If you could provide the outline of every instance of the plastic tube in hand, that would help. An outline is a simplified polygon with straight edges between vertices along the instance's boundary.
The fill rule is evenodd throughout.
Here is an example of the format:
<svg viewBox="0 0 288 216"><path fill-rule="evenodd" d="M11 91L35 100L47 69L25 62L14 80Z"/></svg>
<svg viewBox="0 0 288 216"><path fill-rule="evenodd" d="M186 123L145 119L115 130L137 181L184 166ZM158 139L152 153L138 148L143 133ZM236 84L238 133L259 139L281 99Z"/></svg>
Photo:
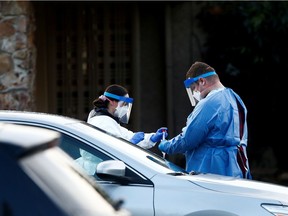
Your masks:
<svg viewBox="0 0 288 216"><path fill-rule="evenodd" d="M165 138L165 134L166 130L164 128L162 131L162 140L161 141L167 140ZM164 152L162 152L163 156L164 160L165 158L166 153Z"/></svg>
<svg viewBox="0 0 288 216"><path fill-rule="evenodd" d="M165 134L166 130L164 128L162 131L162 140L165 140Z"/></svg>

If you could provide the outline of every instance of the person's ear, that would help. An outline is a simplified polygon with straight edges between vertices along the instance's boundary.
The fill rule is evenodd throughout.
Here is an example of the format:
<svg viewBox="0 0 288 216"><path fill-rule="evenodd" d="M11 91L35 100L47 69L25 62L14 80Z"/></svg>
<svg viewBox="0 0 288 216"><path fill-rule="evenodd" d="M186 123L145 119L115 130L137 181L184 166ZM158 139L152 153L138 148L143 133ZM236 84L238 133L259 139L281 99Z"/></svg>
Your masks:
<svg viewBox="0 0 288 216"><path fill-rule="evenodd" d="M199 83L198 81L199 85L203 86L204 84L205 86L206 80L204 78L199 78Z"/></svg>
<svg viewBox="0 0 288 216"><path fill-rule="evenodd" d="M109 106L115 108L118 106L118 102L114 100L109 100Z"/></svg>
<svg viewBox="0 0 288 216"><path fill-rule="evenodd" d="M116 107L117 107L118 103L117 101L113 100L110 101L111 106Z"/></svg>

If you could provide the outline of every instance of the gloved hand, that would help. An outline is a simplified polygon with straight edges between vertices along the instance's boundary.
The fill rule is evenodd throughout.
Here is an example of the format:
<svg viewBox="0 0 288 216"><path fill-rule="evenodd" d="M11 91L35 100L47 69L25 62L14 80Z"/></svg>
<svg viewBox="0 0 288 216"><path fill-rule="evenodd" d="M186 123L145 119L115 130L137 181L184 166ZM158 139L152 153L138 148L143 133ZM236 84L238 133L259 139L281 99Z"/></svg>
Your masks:
<svg viewBox="0 0 288 216"><path fill-rule="evenodd" d="M145 135L144 132L138 132L134 134L134 136L130 139L130 143L131 142L134 144L136 144L143 140Z"/></svg>
<svg viewBox="0 0 288 216"><path fill-rule="evenodd" d="M158 148L161 152L165 152L165 148L166 150L165 145L165 144L169 141L165 140L163 140L159 143Z"/></svg>
<svg viewBox="0 0 288 216"><path fill-rule="evenodd" d="M161 141L161 140L163 136L163 132L164 134L165 139L168 135L168 134L167 130L168 131L167 127L162 127L158 129L155 134L152 135L150 139L152 142L157 142Z"/></svg>

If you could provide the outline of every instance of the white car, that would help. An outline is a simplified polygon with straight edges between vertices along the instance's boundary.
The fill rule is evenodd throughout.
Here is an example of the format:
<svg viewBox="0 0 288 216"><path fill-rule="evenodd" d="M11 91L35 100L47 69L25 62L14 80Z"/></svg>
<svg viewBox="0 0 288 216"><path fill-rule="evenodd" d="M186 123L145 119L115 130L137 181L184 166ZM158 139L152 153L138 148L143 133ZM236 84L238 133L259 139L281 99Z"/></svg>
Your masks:
<svg viewBox="0 0 288 216"><path fill-rule="evenodd" d="M0 171L1 175L0 180L0 215L6 216L10 215L17 216L91 216L130 216L130 214L119 206L122 202L115 202L93 181L90 178L83 170L76 166L74 160L70 157L57 146L60 142L61 134L55 131L34 127L17 125L4 123L0 123Z"/></svg>
<svg viewBox="0 0 288 216"><path fill-rule="evenodd" d="M275 215L280 216L288 215L288 187L252 180L248 180L210 174L200 173L187 173L176 165L149 151L136 146L124 140L115 137L106 133L101 130L91 126L83 121L61 116L41 113L34 113L11 111L0 111L0 121L26 125L30 125L47 128L60 132L62 136L60 147L73 157L76 161L84 166L88 174L92 175L113 199L122 199L125 201L123 207L127 209L135 216L139 215L160 216L230 216L268 216ZM85 160L81 157L80 152L86 154Z"/></svg>

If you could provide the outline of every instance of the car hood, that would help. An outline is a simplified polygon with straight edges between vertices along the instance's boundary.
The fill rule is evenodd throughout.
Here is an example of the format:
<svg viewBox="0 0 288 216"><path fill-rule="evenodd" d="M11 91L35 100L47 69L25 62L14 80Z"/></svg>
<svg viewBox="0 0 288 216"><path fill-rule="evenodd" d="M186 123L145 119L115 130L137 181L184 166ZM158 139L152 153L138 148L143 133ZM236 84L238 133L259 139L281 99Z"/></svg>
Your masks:
<svg viewBox="0 0 288 216"><path fill-rule="evenodd" d="M183 178L189 181L194 184L206 189L224 193L243 195L251 197L255 197L259 198L272 200L276 200L284 204L288 205L288 187L283 186L270 183L262 182L254 180L242 179L237 178L218 175L210 174L200 174L196 175L192 175L178 176L179 178Z"/></svg>

